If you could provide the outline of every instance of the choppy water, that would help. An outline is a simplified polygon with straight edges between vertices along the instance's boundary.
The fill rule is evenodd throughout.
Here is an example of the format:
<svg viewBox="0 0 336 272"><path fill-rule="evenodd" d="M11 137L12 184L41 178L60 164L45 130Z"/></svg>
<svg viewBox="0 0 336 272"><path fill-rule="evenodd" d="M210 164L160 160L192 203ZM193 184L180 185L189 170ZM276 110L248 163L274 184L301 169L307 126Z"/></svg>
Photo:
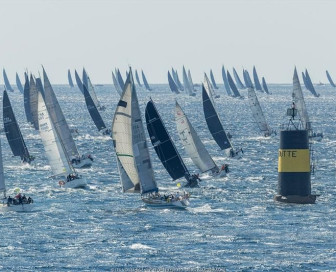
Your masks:
<svg viewBox="0 0 336 272"><path fill-rule="evenodd" d="M76 142L81 153L92 153L95 159L93 168L79 171L90 181L87 189L65 190L58 188L57 181L48 178L51 174L39 134L26 123L23 106L23 97L17 91L9 95L29 151L36 157L36 164L30 167L22 166L19 159L12 156L5 135L1 133L6 181L10 195L15 187L19 187L34 198L36 205L35 211L30 213L0 213L0 271L110 271L117 268L127 269L138 268L205 269L216 268L231 271L336 271L336 234L335 205L336 200L334 155L336 142L335 107L336 90L326 86L318 87L321 98L314 98L304 90L309 113L317 131L324 131L325 138L314 146L318 167L316 174L312 179L312 193L321 194L315 205L290 205L275 203L273 199L277 189L277 151L279 144L278 136L267 140L261 136L252 120L247 101L226 97L222 85L218 92L221 96L216 102L223 122L233 136L233 145L243 147L245 154L242 160L226 160L208 132L203 116L200 91L195 98L179 94L178 100L210 152L218 163L226 162L230 163L231 173L225 178L219 179L205 178L200 189L193 189L190 209L183 210L157 209L145 207L138 195L121 194L120 182L111 139L99 135L94 126L86 109L84 98L77 88L70 89L66 86L53 86L69 124L77 127L81 133ZM139 101L143 112L150 95L156 104L189 169L193 172L195 168L187 157L178 139L174 121L175 96L168 89L168 85L153 85L154 91L150 93L138 88ZM257 93L266 116L272 128L278 129L279 125L288 121L284 114L291 103L291 85L270 85L271 96ZM119 96L112 86L96 86L97 96L106 108L102 115L109 128ZM152 148L151 153L157 179L163 192L175 190L177 182L172 182L157 158ZM247 97L246 91L241 92Z"/></svg>

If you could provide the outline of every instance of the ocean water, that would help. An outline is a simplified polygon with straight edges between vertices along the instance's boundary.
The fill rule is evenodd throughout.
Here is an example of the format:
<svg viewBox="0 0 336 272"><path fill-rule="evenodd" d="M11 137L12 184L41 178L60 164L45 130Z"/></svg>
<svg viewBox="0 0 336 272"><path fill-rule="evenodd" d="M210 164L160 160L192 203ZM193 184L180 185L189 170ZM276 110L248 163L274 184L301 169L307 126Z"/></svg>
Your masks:
<svg viewBox="0 0 336 272"><path fill-rule="evenodd" d="M315 174L312 178L312 192L319 195L315 205L295 205L275 203L272 198L277 192L277 154L279 146L279 136L266 139L259 132L252 118L247 99L239 100L227 96L222 85L216 92L221 95L216 104L224 126L233 136L232 142L235 147L243 147L244 157L239 160L229 159L220 151L207 129L204 118L200 90L195 98L182 94L176 96L170 92L168 85L153 85L152 93L137 87L140 105L143 113L147 101L152 97L190 172L198 172L179 141L174 120L175 99L177 99L212 156L218 164L229 163L231 171L227 177L215 179L205 175L200 188L191 190L191 206L185 210L151 208L144 205L137 194L122 194L116 161L111 139L98 133L86 108L84 99L78 88L70 88L64 85L55 85L54 89L69 125L79 128L80 136L75 139L81 154L92 154L94 158L93 168L77 171L89 181L86 189L60 189L56 180L50 179L51 173L38 132L27 124L24 112L22 95L17 91L9 94L15 113L30 153L36 157L34 166L23 166L18 158L12 156L5 134L1 133L6 183L9 195L13 195L14 188L18 187L35 200L35 211L28 213L0 212L0 271L109 271L141 268L149 270L168 269L184 271L208 270L227 271L336 271L336 191L335 187L336 103L336 90L328 86L318 86L317 90L322 96L316 99L304 90L308 110L316 131L324 131L324 140L313 145L317 165ZM291 85L269 85L272 96L257 92L258 97L270 126L278 131L281 124L287 124L286 110L291 104ZM106 125L110 127L119 96L112 85L96 86L97 97L106 108L102 115ZM154 150L148 141L156 178L162 192L171 192L177 190L177 181L172 181L158 159ZM247 94L243 89L242 93L246 98Z"/></svg>

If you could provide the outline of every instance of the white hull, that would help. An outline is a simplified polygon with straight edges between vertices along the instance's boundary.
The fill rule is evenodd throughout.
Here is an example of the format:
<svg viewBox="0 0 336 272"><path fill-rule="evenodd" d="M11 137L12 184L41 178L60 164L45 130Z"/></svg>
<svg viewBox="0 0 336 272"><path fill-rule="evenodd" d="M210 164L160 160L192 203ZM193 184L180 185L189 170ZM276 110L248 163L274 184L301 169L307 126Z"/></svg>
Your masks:
<svg viewBox="0 0 336 272"><path fill-rule="evenodd" d="M8 206L7 204L0 204L0 210L4 212L14 211L17 212L28 212L32 210L34 206L34 204L32 203L28 204L22 204L12 205Z"/></svg>
<svg viewBox="0 0 336 272"><path fill-rule="evenodd" d="M168 199L166 200L162 198L156 198L144 197L142 198L143 202L152 207L171 208L179 208L183 209L187 207L190 204L187 198L180 200L174 200L172 201Z"/></svg>
<svg viewBox="0 0 336 272"><path fill-rule="evenodd" d="M88 168L92 166L92 160L88 158L84 158L86 159L81 159L80 162L73 162L72 165L74 168Z"/></svg>
<svg viewBox="0 0 336 272"><path fill-rule="evenodd" d="M74 179L70 181L66 182L62 181L59 182L59 186L63 188L85 188L87 184L86 180L82 178L78 178Z"/></svg>

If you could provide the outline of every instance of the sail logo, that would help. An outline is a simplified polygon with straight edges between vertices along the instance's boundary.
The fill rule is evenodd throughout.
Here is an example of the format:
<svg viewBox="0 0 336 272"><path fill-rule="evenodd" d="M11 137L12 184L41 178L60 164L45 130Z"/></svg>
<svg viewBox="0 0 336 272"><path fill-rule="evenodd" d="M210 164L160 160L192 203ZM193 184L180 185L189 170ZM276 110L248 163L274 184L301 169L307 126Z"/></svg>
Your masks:
<svg viewBox="0 0 336 272"><path fill-rule="evenodd" d="M88 105L88 110L90 110L94 109L94 106L90 105Z"/></svg>
<svg viewBox="0 0 336 272"><path fill-rule="evenodd" d="M42 112L41 111L38 115L38 120L43 120L44 118L44 113Z"/></svg>
<svg viewBox="0 0 336 272"><path fill-rule="evenodd" d="M9 123L13 121L8 117L4 117L3 122L5 123Z"/></svg>

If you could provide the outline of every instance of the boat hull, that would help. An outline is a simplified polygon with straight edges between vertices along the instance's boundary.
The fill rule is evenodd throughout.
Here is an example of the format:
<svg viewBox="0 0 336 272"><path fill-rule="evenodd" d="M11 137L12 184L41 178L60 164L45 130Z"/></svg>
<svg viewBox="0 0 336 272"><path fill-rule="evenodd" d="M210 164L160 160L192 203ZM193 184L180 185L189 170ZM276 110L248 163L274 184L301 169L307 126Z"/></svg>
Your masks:
<svg viewBox="0 0 336 272"><path fill-rule="evenodd" d="M6 212L12 211L19 212L27 212L31 211L34 207L34 204L32 203L28 204L20 204L14 205L0 204L0 207L1 211Z"/></svg>
<svg viewBox="0 0 336 272"><path fill-rule="evenodd" d="M153 207L170 208L174 208L183 209L187 208L187 205L188 207L190 203L189 203L188 199L176 200L172 201L168 199L166 200L162 198L142 198L142 201L149 206Z"/></svg>
<svg viewBox="0 0 336 272"><path fill-rule="evenodd" d="M92 165L92 160L88 158L84 158L86 159L81 159L80 162L72 162L72 166L75 168L90 168Z"/></svg>
<svg viewBox="0 0 336 272"><path fill-rule="evenodd" d="M61 181L59 181L59 186L63 188L85 188L87 184L87 181L85 179L81 178L78 178L71 180L67 182Z"/></svg>

